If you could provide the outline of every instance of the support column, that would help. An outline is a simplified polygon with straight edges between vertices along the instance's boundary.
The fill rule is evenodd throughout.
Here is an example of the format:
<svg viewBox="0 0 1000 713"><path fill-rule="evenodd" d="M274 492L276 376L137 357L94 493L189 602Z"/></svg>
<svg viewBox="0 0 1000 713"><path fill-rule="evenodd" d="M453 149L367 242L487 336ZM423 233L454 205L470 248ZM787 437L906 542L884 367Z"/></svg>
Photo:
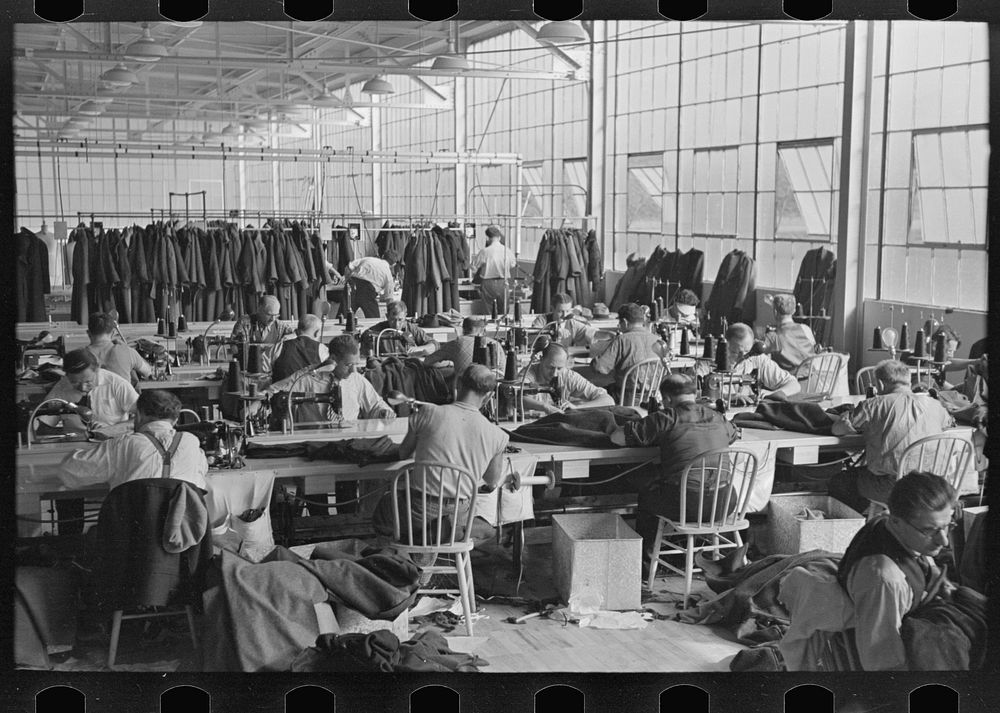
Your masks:
<svg viewBox="0 0 1000 713"><path fill-rule="evenodd" d="M455 151L461 153L468 149L467 92L467 80L462 77L456 77L454 81L454 95L453 99L454 115ZM456 214L460 216L468 212L467 200L468 184L468 164L458 162L455 167L455 204Z"/></svg>
<svg viewBox="0 0 1000 713"><path fill-rule="evenodd" d="M607 92L607 22L590 22L591 35L590 58L590 88L588 124L589 132L588 157L588 196L587 213L596 217L593 227L602 240L602 254L607 255L604 237L607 233L606 224L605 198L608 193L606 130L608 115Z"/></svg>
<svg viewBox="0 0 1000 713"><path fill-rule="evenodd" d="M872 53L871 24L866 21L850 21L846 27L843 108L838 207L837 260L830 342L835 349L852 355L853 363L858 364L864 341L860 331L862 324L860 312L863 295L864 230L867 207L867 171L870 136Z"/></svg>
<svg viewBox="0 0 1000 713"><path fill-rule="evenodd" d="M372 209L374 217L378 217L384 212L382 199L383 193L383 164L374 161L372 165ZM375 106L370 109L371 123L371 150L375 152L380 151L382 147L381 125L381 109ZM370 95L372 104L377 104L380 100L379 95Z"/></svg>

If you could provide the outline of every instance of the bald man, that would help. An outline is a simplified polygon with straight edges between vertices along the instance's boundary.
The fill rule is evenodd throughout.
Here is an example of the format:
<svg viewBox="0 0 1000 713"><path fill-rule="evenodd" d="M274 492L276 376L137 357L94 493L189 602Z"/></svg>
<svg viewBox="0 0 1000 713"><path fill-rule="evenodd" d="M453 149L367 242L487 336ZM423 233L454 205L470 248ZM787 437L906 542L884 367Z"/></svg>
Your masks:
<svg viewBox="0 0 1000 713"><path fill-rule="evenodd" d="M267 373L271 371L271 363L279 344L286 339L294 336L295 331L290 323L279 320L280 312L280 305L276 296L266 295L260 298L256 312L251 316L241 318L234 327L232 338L241 341L245 339L249 344L260 344L273 345L268 349L264 349L262 353L262 372Z"/></svg>
<svg viewBox="0 0 1000 713"><path fill-rule="evenodd" d="M280 351L273 361L272 376L272 383L285 379L301 369L325 362L329 356L329 349L318 340L321 327L321 319L312 314L307 314L299 319L295 338L281 342Z"/></svg>

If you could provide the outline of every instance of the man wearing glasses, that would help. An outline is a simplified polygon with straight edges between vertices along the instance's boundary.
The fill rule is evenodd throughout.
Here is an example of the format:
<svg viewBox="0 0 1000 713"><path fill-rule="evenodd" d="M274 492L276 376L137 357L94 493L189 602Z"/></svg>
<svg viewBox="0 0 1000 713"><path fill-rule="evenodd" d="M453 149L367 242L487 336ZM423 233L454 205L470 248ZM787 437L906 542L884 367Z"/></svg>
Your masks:
<svg viewBox="0 0 1000 713"><path fill-rule="evenodd" d="M904 617L936 597L950 597L955 588L932 559L948 546L957 494L944 478L930 473L913 472L897 480L888 499L890 513L873 519L856 534L840 562L837 579L853 601L857 650L863 670L907 670L908 666L907 651L901 631Z"/></svg>
<svg viewBox="0 0 1000 713"><path fill-rule="evenodd" d="M277 296L265 295L260 298L256 312L252 315L241 319L235 324L232 336L234 340L245 341L249 344L265 344L271 347L262 350L261 367L263 373L270 373L272 358L282 341L296 336L293 324L279 320L280 306Z"/></svg>

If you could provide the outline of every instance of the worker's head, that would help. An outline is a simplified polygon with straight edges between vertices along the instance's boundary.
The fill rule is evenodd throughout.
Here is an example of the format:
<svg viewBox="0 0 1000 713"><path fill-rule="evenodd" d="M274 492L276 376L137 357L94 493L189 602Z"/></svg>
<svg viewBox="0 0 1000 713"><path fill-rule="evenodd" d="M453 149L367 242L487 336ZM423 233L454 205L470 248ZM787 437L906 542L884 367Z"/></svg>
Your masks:
<svg viewBox="0 0 1000 713"><path fill-rule="evenodd" d="M957 499L956 491L944 477L932 473L915 471L904 476L896 482L889 497L891 531L904 547L922 554L935 555L948 544L950 531L953 526L954 505Z"/></svg>
<svg viewBox="0 0 1000 713"><path fill-rule="evenodd" d="M485 318L474 316L464 317L462 324L462 332L464 336L482 336L485 332Z"/></svg>
<svg viewBox="0 0 1000 713"><path fill-rule="evenodd" d="M645 313L642 307L635 303L625 303L618 309L619 325L622 330L633 327L642 326L645 322Z"/></svg>
<svg viewBox="0 0 1000 713"><path fill-rule="evenodd" d="M554 341L546 347L543 351L537 370L538 377L540 382L548 382L557 377L561 377L568 367L569 361L569 356L566 347Z"/></svg>
<svg viewBox="0 0 1000 713"><path fill-rule="evenodd" d="M92 352L85 348L81 348L67 353L63 360L63 370L71 386L82 393L89 393L97 384L99 369L98 361Z"/></svg>
<svg viewBox="0 0 1000 713"><path fill-rule="evenodd" d="M949 360L953 359L957 349L961 344L961 339L957 332L948 324L940 324L932 336L932 345L936 343L936 339L941 335L945 336L946 359Z"/></svg>
<svg viewBox="0 0 1000 713"><path fill-rule="evenodd" d="M692 290L684 288L678 291L674 297L673 302L674 309L679 319L688 321L692 320L695 316L699 300L696 294Z"/></svg>
<svg viewBox="0 0 1000 713"><path fill-rule="evenodd" d="M386 309L386 321L389 328L401 330L405 324L408 310L407 304L400 300L395 300L388 303Z"/></svg>
<svg viewBox="0 0 1000 713"><path fill-rule="evenodd" d="M255 315L259 323L263 325L269 325L279 318L280 314L280 304L276 296L270 295L265 295L260 298Z"/></svg>
<svg viewBox="0 0 1000 713"><path fill-rule="evenodd" d="M785 294L773 295L772 303L772 307L776 317L780 319L785 316L789 316L794 314L797 306L797 301L793 295Z"/></svg>
<svg viewBox="0 0 1000 713"><path fill-rule="evenodd" d="M491 225L486 228L485 232L487 239L487 244L492 244L498 240L502 243L504 242L501 230L496 225Z"/></svg>
<svg viewBox="0 0 1000 713"><path fill-rule="evenodd" d="M333 371L336 378L341 379L345 378L355 371L360 360L360 347L352 334L342 334L333 338L328 344L329 358L335 365Z"/></svg>
<svg viewBox="0 0 1000 713"><path fill-rule="evenodd" d="M497 382L496 375L486 366L479 364L472 364L461 374L457 382L457 396L460 401L477 400L481 406L494 392Z"/></svg>
<svg viewBox="0 0 1000 713"><path fill-rule="evenodd" d="M880 385L880 392L884 394L899 388L904 387L908 388L911 384L911 376L909 368L907 365L897 360L887 359L879 362L876 366L874 374Z"/></svg>
<svg viewBox="0 0 1000 713"><path fill-rule="evenodd" d="M114 332L116 321L109 314L99 312L90 314L88 320L88 324L87 333L91 343L97 343L109 340Z"/></svg>
<svg viewBox="0 0 1000 713"><path fill-rule="evenodd" d="M394 250L390 248L385 251L382 256L382 259L389 263L390 267L394 265L400 261L400 257L398 253Z"/></svg>
<svg viewBox="0 0 1000 713"><path fill-rule="evenodd" d="M139 395L136 405L135 429L137 430L147 423L159 420L167 421L173 425L177 422L182 406L180 401L172 392L165 390L154 389L152 390L143 390Z"/></svg>
<svg viewBox="0 0 1000 713"><path fill-rule="evenodd" d="M694 401L697 393L697 382L692 378L683 374L670 374L664 378L660 385L660 391L664 406L673 406L686 401Z"/></svg>
<svg viewBox="0 0 1000 713"><path fill-rule="evenodd" d="M304 336L316 339L319 333L321 325L321 319L315 315L307 313L300 318L297 325L296 334L300 336Z"/></svg>
<svg viewBox="0 0 1000 713"><path fill-rule="evenodd" d="M554 295L552 299L552 311L555 319L561 319L567 317L571 314L573 306L573 298L567 293L561 292Z"/></svg>
<svg viewBox="0 0 1000 713"><path fill-rule="evenodd" d="M752 329L746 324L737 322L729 326L724 334L731 362L734 362L749 354L754 344L754 334Z"/></svg>

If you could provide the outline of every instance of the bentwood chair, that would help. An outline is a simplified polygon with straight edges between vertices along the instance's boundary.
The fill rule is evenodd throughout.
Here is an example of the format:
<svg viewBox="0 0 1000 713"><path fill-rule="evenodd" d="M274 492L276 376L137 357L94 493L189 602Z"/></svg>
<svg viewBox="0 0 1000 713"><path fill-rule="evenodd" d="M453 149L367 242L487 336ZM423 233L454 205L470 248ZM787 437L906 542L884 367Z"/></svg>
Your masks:
<svg viewBox="0 0 1000 713"><path fill-rule="evenodd" d="M743 543L740 532L750 527L746 516L758 467L758 458L752 451L733 447L706 452L696 457L685 469L680 482L679 512L673 517L659 516L655 542L649 569L647 585L651 590L659 565L685 577L684 603L688 602L695 570L694 559L695 552L713 552L717 555L724 549L741 547ZM663 557L677 557L684 556L684 567L679 567L666 561ZM698 502L688 507L688 498L697 496ZM687 512L696 512L695 517L689 517Z"/></svg>
<svg viewBox="0 0 1000 713"><path fill-rule="evenodd" d="M846 356L838 353L829 352L808 357L799 365L797 370L798 378L805 382L802 386L802 393L807 394L828 396L834 393L836 388L837 378Z"/></svg>
<svg viewBox="0 0 1000 713"><path fill-rule="evenodd" d="M470 554L475 544L471 541L476 486L472 475L465 469L455 465L439 462L416 462L397 473L393 480L392 489L393 524L394 532L392 546L401 552L408 554L423 571L421 582L429 584L431 574L454 573L458 582L458 590L468 635L473 636L472 614L476 611L475 595ZM457 593L454 589L421 587L417 593ZM447 492L458 497L447 496Z"/></svg>
<svg viewBox="0 0 1000 713"><path fill-rule="evenodd" d="M624 375L618 405L630 407L640 406L648 400L650 396L658 393L659 387L665 376L670 372L662 358L651 358L642 361L629 368Z"/></svg>
<svg viewBox="0 0 1000 713"><path fill-rule="evenodd" d="M875 374L876 366L867 366L858 370L855 377L855 386L857 395L865 395L868 387L873 386L878 390L879 384Z"/></svg>

